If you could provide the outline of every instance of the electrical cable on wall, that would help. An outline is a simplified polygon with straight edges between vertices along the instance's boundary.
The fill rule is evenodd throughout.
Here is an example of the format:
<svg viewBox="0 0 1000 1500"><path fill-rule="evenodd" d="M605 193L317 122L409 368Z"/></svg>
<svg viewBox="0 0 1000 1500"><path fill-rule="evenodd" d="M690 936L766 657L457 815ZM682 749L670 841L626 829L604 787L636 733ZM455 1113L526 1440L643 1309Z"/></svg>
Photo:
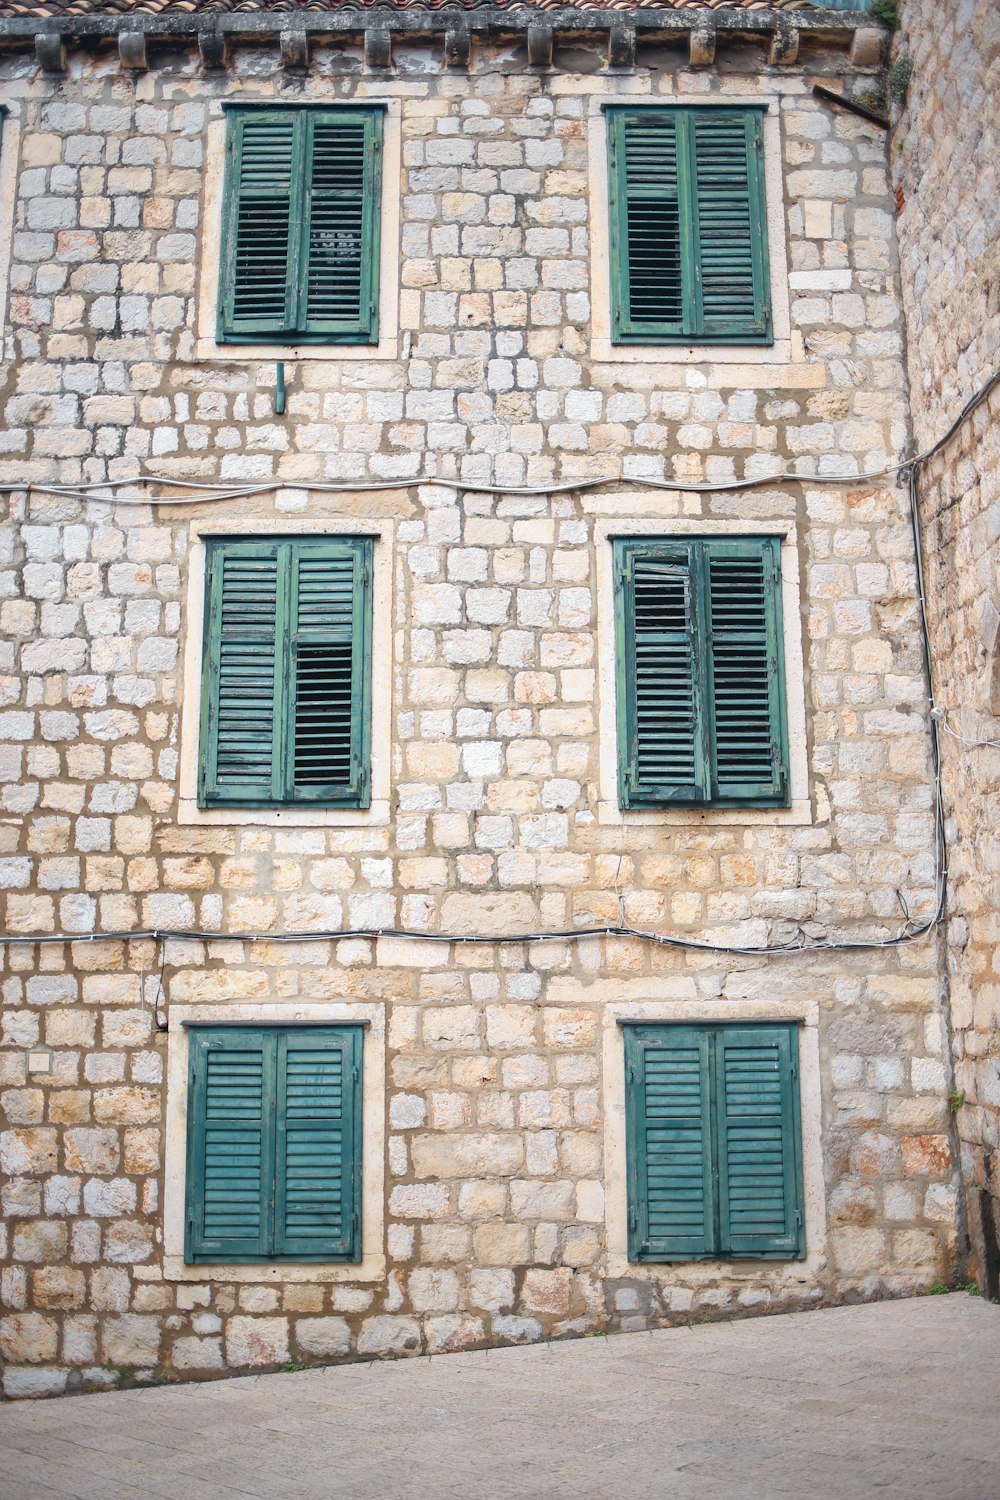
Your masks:
<svg viewBox="0 0 1000 1500"><path fill-rule="evenodd" d="M69 485L39 481L0 484L0 493L41 494L103 504L164 505L205 504L269 494L283 490L322 494L374 492L426 485L454 489L466 493L491 493L522 497L531 497L574 492L610 484L687 493L728 492L788 481L816 484L848 484L868 482L906 472L926 462L946 443L1000 381L999 369L978 389L943 436L925 452L872 471L849 474L810 474L789 470L717 482L688 482L678 479L641 478L627 475L586 477L531 486L513 486L500 483L482 483L425 475L376 481L295 483L278 480L233 486L148 474L137 474L123 478ZM145 483L192 492L173 496L103 496L94 492L134 487Z"/></svg>
<svg viewBox="0 0 1000 1500"><path fill-rule="evenodd" d="M206 491L205 495L139 500L131 497L116 503L169 504L219 502L288 488L331 493L404 488L429 483L468 492L531 495L573 491L611 482L682 491L716 492L792 480L808 483L854 483L900 474L907 483L915 558L920 627L929 698L935 854L935 904L931 916L915 924L900 891L895 892L905 919L901 931L882 939L810 939L799 928L795 939L786 943L751 945L721 943L635 928L624 922L570 930L506 934L449 934L381 927L338 930L279 932L219 932L190 929L144 928L124 931L30 934L0 933L0 945L14 945L151 940L162 945L154 1011L158 1020L167 941L250 943L320 942L388 938L435 943L473 944L567 942L619 937L682 950L744 956L777 956L886 949L914 941L934 930L944 914L947 866L939 727L952 734L944 711L935 703L932 652L927 608L918 489L918 470L944 447L1000 381L999 369L976 391L941 438L922 454L872 473L839 476L784 473L722 484L695 485L678 482L604 478L572 481L536 489L470 484L427 478L344 485L287 485L279 483L223 491L215 486L150 476L71 487L17 484L0 484L0 493L42 492L64 498L97 500L94 490L147 482ZM989 740L966 743L995 744Z"/></svg>

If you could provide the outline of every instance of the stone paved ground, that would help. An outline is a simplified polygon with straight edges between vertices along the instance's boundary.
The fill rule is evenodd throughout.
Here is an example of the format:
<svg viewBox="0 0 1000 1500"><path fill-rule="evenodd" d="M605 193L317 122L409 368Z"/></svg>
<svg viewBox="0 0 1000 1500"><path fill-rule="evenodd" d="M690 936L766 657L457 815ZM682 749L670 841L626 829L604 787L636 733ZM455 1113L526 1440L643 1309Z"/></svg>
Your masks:
<svg viewBox="0 0 1000 1500"><path fill-rule="evenodd" d="M595 1339L8 1406L0 1412L0 1500L280 1500L330 1500L435 1500L439 1497L654 1497L663 1500L919 1500L996 1500L1000 1493L1000 1308L958 1295Z"/></svg>

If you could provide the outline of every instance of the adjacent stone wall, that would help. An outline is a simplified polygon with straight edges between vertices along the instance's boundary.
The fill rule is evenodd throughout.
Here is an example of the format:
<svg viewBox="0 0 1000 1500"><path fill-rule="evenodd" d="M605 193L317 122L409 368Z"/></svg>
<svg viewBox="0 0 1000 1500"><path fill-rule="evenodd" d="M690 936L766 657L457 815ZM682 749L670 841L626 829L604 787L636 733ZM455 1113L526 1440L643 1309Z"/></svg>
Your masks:
<svg viewBox="0 0 1000 1500"><path fill-rule="evenodd" d="M1000 14L990 0L961 0L944 10L930 0L906 0L898 54L912 60L913 73L904 113L894 132L891 170L903 204L899 228L915 442L921 450L940 436L987 376L1000 367L1000 211L997 110L1000 93ZM957 1112L972 1250L971 1270L998 1295L1000 1210L1000 996L996 962L1000 875L996 828L1000 759L998 748L969 745L944 732L942 740L950 851L948 951ZM972 741L1000 739L1000 544L1000 390L994 393L924 474L922 499L937 695L951 729Z"/></svg>
<svg viewBox="0 0 1000 1500"><path fill-rule="evenodd" d="M519 498L442 484L331 497L291 492L197 512L13 494L4 534L1 872L8 932L108 933L102 940L3 949L3 1345L9 1396L355 1354L403 1353L912 1290L951 1276L955 1223L939 969L934 942L769 960L677 951L630 939L511 944L502 935L615 921L739 944L894 934L932 909L934 872L926 713L905 494L892 488L802 483L707 495L634 490ZM0 78L20 132L3 397L7 479L90 481L150 468L197 478L367 479L427 472L479 484L558 480L592 472L723 480L794 461L805 471L864 471L898 451L908 434L893 217L881 131L817 102L799 71L674 73L669 56L608 81L597 52L574 55L574 72L531 73L516 52L478 53L475 74L447 73L432 50L399 51L394 79L362 85L357 55L318 51L308 83L282 84L271 52L239 52L226 77L207 82L183 50L135 82L99 55L56 82L6 60ZM241 508L243 516L394 520L391 798L387 821L365 827L188 826L179 822L177 786L189 527ZM153 1016L194 1002L299 1004L347 1000L384 1004L387 1013L386 1206L385 1276L376 1281L169 1279L163 1255L166 1042ZM802 814L630 816L629 826L600 821L596 668L597 519L790 525L799 544L808 785ZM297 364L284 420L273 414L274 360L221 364L193 360L207 127L225 96L280 94L392 96L403 100L401 359ZM609 88L628 94L778 95L791 292L791 362L598 363L592 356L588 128ZM612 1269L607 1206L621 1217L621 1182L606 1178L607 1007L624 1002L677 1017L812 1015L819 1062L802 1127L817 1170L805 1264ZM269 944L266 933L347 925L494 933L497 941L447 948L400 940ZM260 943L126 941L112 936L137 924L260 931ZM54 1050L50 1075L27 1075L25 1051L38 1041ZM844 61L814 56L825 77Z"/></svg>

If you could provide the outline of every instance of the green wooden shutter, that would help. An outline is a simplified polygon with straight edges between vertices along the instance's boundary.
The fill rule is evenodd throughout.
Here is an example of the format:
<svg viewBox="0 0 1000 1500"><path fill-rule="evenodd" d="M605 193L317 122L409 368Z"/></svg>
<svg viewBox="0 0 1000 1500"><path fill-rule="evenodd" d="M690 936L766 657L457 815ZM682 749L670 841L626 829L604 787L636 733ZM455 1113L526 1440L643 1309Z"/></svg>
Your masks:
<svg viewBox="0 0 1000 1500"><path fill-rule="evenodd" d="M715 797L720 800L756 801L781 800L786 794L787 739L780 620L780 540L773 538L760 541L713 542L705 545L707 571L709 696Z"/></svg>
<svg viewBox="0 0 1000 1500"><path fill-rule="evenodd" d="M608 110L612 335L616 341L646 342L767 344L772 340L771 328L761 110L681 107L644 108L611 105Z"/></svg>
<svg viewBox="0 0 1000 1500"><path fill-rule="evenodd" d="M689 211L686 195L683 203L678 161L678 116L672 112L638 111L632 114L616 111L609 116L610 176L612 191L611 231L613 324L617 336L635 338L684 337L687 326L685 315L685 284L690 276L690 264L685 275L681 264L690 254L690 240L682 243L682 223Z"/></svg>
<svg viewBox="0 0 1000 1500"><path fill-rule="evenodd" d="M704 338L763 338L769 333L769 292L767 284L766 218L763 213L762 136L760 112L710 110L692 112L689 125L695 185L693 196L697 263L698 331Z"/></svg>
<svg viewBox="0 0 1000 1500"><path fill-rule="evenodd" d="M283 1258L301 1260L360 1259L361 1111L361 1032L359 1028L289 1029L278 1036L277 1084L278 1088L275 1215L275 1253Z"/></svg>
<svg viewBox="0 0 1000 1500"><path fill-rule="evenodd" d="M292 657L288 778L295 800L367 804L369 785L368 727L370 722L371 540L360 539L343 543L312 543L295 547L292 559Z"/></svg>
<svg viewBox="0 0 1000 1500"><path fill-rule="evenodd" d="M203 805L262 805L304 802L367 807L370 796L372 539L297 539L219 540L209 542L201 735L200 798Z"/></svg>
<svg viewBox="0 0 1000 1500"><path fill-rule="evenodd" d="M744 1025L625 1025L627 1179L629 1216L629 1258L638 1261L801 1258L804 1253L803 1207L797 1027L756 1023Z"/></svg>
<svg viewBox="0 0 1000 1500"><path fill-rule="evenodd" d="M215 1262L354 1260L360 1258L362 1028L346 1027L192 1027L190 1033L188 1127L186 1261Z"/></svg>
<svg viewBox="0 0 1000 1500"><path fill-rule="evenodd" d="M222 266L220 337L257 337L288 333L294 325L301 211L300 206L304 116L288 111L267 111L233 115L230 126L227 168L225 244Z"/></svg>
<svg viewBox="0 0 1000 1500"><path fill-rule="evenodd" d="M621 796L624 806L673 801L686 802L705 800L709 794L704 725L702 675L699 669L700 613L696 558L690 545L662 543L639 547L626 542L616 544L616 602L618 609L619 668L618 673Z"/></svg>
<svg viewBox="0 0 1000 1500"><path fill-rule="evenodd" d="M780 542L778 538L732 540L646 541L619 539L615 543L619 796L623 808L678 803L780 804L788 798L787 735L780 607Z"/></svg>
<svg viewBox="0 0 1000 1500"><path fill-rule="evenodd" d="M270 1235L270 1166L273 1155L273 1116L269 1107L274 1066L264 1031L192 1028L190 1038L186 1253L188 1262L256 1259L268 1254Z"/></svg>
<svg viewBox="0 0 1000 1500"><path fill-rule="evenodd" d="M382 108L319 110L309 108L232 111L229 125L218 339L233 342L377 342L382 138Z"/></svg>
<svg viewBox="0 0 1000 1500"><path fill-rule="evenodd" d="M280 543L258 541L209 543L203 684L201 783L203 802L267 802L277 798L280 781L281 688L285 648L283 627L285 586Z"/></svg>
<svg viewBox="0 0 1000 1500"><path fill-rule="evenodd" d="M304 274L306 293L302 329L310 335L377 342L380 174L382 121L380 112L351 112L312 115L309 122L309 175L306 203L307 226L303 239L306 260Z"/></svg>
<svg viewBox="0 0 1000 1500"><path fill-rule="evenodd" d="M721 1029L716 1036L716 1104L721 1253L736 1258L795 1258L803 1253L799 1111L797 1080L797 1035L794 1027L750 1025Z"/></svg>
<svg viewBox="0 0 1000 1500"><path fill-rule="evenodd" d="M712 1119L710 1085L710 1037L703 1029L677 1027L661 1028L627 1027L625 1032L628 1091L628 1173L630 1189L630 1258L640 1260L702 1259L714 1251L716 1219L712 1165Z"/></svg>

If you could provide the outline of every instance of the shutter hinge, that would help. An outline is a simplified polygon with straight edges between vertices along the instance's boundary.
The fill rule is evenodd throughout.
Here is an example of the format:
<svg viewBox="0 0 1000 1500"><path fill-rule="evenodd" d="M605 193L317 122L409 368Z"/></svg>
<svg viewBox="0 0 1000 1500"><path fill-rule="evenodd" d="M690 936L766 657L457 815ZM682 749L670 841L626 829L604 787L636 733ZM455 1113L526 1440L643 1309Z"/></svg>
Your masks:
<svg viewBox="0 0 1000 1500"><path fill-rule="evenodd" d="M359 1214L356 1207L352 1212L352 1223L355 1234L359 1231L360 1227Z"/></svg>
<svg viewBox="0 0 1000 1500"><path fill-rule="evenodd" d="M637 1225L637 1213L635 1205L630 1205L628 1212L628 1224L629 1230L635 1232Z"/></svg>
<svg viewBox="0 0 1000 1500"><path fill-rule="evenodd" d="M797 1208L795 1211L795 1221L797 1227L801 1227L803 1222L802 1210Z"/></svg>
<svg viewBox="0 0 1000 1500"><path fill-rule="evenodd" d="M356 1063L353 1068L353 1080L356 1085L360 1079L360 1069Z"/></svg>

